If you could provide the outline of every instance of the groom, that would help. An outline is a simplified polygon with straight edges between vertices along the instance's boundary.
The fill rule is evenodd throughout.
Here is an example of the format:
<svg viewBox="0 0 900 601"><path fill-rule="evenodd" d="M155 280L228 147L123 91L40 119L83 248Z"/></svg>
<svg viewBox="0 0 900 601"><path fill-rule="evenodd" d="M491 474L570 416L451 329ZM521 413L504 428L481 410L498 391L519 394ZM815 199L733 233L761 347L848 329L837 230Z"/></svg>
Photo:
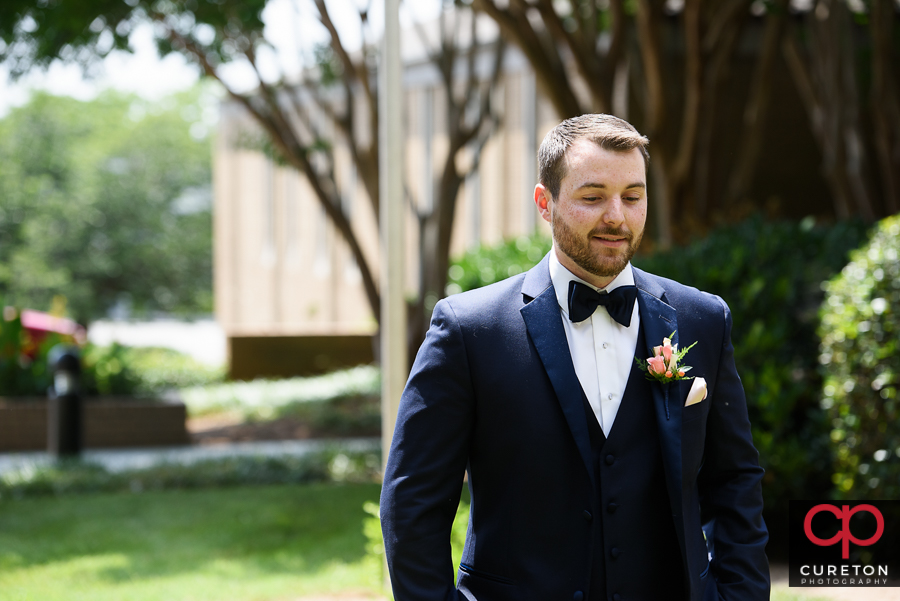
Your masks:
<svg viewBox="0 0 900 601"><path fill-rule="evenodd" d="M586 115L562 122L546 136L539 151L540 179L534 194L538 211L552 226L553 250L531 271L481 289L449 297L438 304L404 392L385 473L381 504L383 534L396 601L645 601L768 600L769 580L757 453L752 444L744 392L734 364L730 310L720 298L638 270L629 263L640 242L647 217L647 140L625 121L608 115ZM667 337L681 349L697 342L680 362L693 369L682 379L665 383L650 379L634 360L650 358ZM455 584L448 540L466 472L471 496L470 522L464 551Z"/></svg>

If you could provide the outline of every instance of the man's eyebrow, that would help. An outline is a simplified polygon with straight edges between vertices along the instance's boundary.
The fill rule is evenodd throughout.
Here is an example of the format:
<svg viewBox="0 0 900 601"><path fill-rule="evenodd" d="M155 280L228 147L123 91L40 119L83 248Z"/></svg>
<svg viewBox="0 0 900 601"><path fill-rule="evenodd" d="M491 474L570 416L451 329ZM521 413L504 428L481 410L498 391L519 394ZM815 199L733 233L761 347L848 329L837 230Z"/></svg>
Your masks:
<svg viewBox="0 0 900 601"><path fill-rule="evenodd" d="M606 189L606 185L602 183L587 182L579 186L576 190L589 189ZM646 184L642 182L635 182L626 186L625 189L639 188L640 189L646 189Z"/></svg>

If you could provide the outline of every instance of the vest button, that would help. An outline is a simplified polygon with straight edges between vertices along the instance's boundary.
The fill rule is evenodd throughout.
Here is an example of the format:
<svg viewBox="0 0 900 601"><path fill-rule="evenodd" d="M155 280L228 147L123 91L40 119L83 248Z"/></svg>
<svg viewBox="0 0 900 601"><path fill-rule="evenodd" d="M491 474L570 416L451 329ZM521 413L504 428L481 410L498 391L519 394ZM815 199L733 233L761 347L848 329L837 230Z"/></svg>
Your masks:
<svg viewBox="0 0 900 601"><path fill-rule="evenodd" d="M619 549L614 547L615 548L612 548L610 552L613 559L617 559L621 554L622 553Z"/></svg>
<svg viewBox="0 0 900 601"><path fill-rule="evenodd" d="M615 458L614 456L610 454L605 457L605 463L610 466L615 462Z"/></svg>
<svg viewBox="0 0 900 601"><path fill-rule="evenodd" d="M582 591L576 591L573 596L573 601L583 601L584 597L584 595Z"/></svg>
<svg viewBox="0 0 900 601"><path fill-rule="evenodd" d="M585 510L583 513L583 516L584 518L587 522L591 522L592 520L592 515L589 511Z"/></svg>
<svg viewBox="0 0 900 601"><path fill-rule="evenodd" d="M612 514L613 512L614 514L617 509L617 504L615 503L609 503L607 507L608 513Z"/></svg>

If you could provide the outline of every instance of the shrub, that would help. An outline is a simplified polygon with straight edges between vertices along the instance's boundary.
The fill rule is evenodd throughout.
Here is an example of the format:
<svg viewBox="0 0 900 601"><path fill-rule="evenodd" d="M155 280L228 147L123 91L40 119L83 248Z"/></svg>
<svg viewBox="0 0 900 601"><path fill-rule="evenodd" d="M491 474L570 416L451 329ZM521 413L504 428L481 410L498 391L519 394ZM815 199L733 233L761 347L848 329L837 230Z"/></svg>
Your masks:
<svg viewBox="0 0 900 601"><path fill-rule="evenodd" d="M821 311L821 353L819 357L825 379L822 404L831 418L831 439L837 447L834 478L837 495L844 498L873 498L890 499L900 497L900 400L897 389L900 384L900 214L880 221L868 243L852 253L850 263L825 286L827 296Z"/></svg>
<svg viewBox="0 0 900 601"><path fill-rule="evenodd" d="M140 384L140 377L128 362L126 356L128 348L117 343L113 344L107 347L102 347L91 344L86 345L82 353L82 389L85 394L92 395L132 395Z"/></svg>
<svg viewBox="0 0 900 601"><path fill-rule="evenodd" d="M828 496L830 491L831 449L827 416L818 403L822 384L816 360L818 352L818 309L823 298L822 284L840 270L846 262L848 254L864 240L866 228L859 222L845 222L826 227L816 227L811 217L799 223L782 222L768 223L757 216L737 225L720 228L686 248L677 249L638 260L635 264L649 271L722 296L732 309L735 359L745 389L754 440L764 470L763 493L768 515L780 519L788 510L788 500Z"/></svg>
<svg viewBox="0 0 900 601"><path fill-rule="evenodd" d="M171 349L150 347L146 348L126 347L115 343L105 348L87 343L80 345L82 369L82 392L88 395L117 395L147 397L158 396L171 389L205 385L220 382L224 379L224 368L213 368L202 364L187 355ZM6 307L0 323L0 396L45 396L52 381L52 368L48 363L48 353L55 345L62 344L79 347L76 336L28 329L23 326L21 313L15 307Z"/></svg>
<svg viewBox="0 0 900 601"><path fill-rule="evenodd" d="M277 380L260 379L249 382L231 382L188 388L181 391L182 398L192 416L225 412L236 413L249 420L264 420L291 415L308 416L310 412L321 411L323 420L340 420L335 414L343 412L340 406L342 402L351 408L360 410L359 416L366 420L377 420L380 424L380 409L375 401L376 416L371 415L373 401L380 395L380 370L374 366L360 366L313 377L300 377ZM334 401L339 402L330 409L325 405Z"/></svg>
<svg viewBox="0 0 900 601"><path fill-rule="evenodd" d="M294 403L277 412L279 416L290 417L306 420L314 431L333 436L350 436L362 434L377 435L381 429L381 407L379 394L378 395L358 396L337 397L327 401L308 403Z"/></svg>
<svg viewBox="0 0 900 601"><path fill-rule="evenodd" d="M151 397L163 395L168 390L220 383L224 378L224 368L209 367L187 355L171 349L155 347L128 347L115 343L105 348L87 343L82 353L82 385L88 395L125 395L141 397Z"/></svg>
<svg viewBox="0 0 900 601"><path fill-rule="evenodd" d="M467 252L460 258L452 262L448 275L447 293L452 294L481 287L521 273L532 267L551 249L551 239L546 236L536 234L529 237L525 236L504 242L496 246L480 246Z"/></svg>
<svg viewBox="0 0 900 601"><path fill-rule="evenodd" d="M4 311L5 315L0 321L0 396L8 396L45 395L52 379L47 362L47 354L52 347L63 341L63 337L52 333L42 340L38 340L26 329L22 325L19 312L10 307Z"/></svg>

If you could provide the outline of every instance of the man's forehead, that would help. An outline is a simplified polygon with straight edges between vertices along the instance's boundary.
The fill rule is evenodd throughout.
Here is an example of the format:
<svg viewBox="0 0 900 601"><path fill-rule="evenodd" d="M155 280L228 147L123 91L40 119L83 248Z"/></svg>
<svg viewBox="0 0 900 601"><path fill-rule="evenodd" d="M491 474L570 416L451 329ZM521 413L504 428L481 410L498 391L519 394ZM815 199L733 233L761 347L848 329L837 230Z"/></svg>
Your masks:
<svg viewBox="0 0 900 601"><path fill-rule="evenodd" d="M608 153L621 156L634 155L635 163L640 162L642 176L639 180L646 181L646 165L643 156L638 148L634 148L622 151L604 148L590 139L579 139L572 143L564 156L565 169L562 179L566 180L574 168L585 167L598 167L605 164L604 160L595 156L589 156L597 151ZM582 187L580 182L575 186Z"/></svg>

